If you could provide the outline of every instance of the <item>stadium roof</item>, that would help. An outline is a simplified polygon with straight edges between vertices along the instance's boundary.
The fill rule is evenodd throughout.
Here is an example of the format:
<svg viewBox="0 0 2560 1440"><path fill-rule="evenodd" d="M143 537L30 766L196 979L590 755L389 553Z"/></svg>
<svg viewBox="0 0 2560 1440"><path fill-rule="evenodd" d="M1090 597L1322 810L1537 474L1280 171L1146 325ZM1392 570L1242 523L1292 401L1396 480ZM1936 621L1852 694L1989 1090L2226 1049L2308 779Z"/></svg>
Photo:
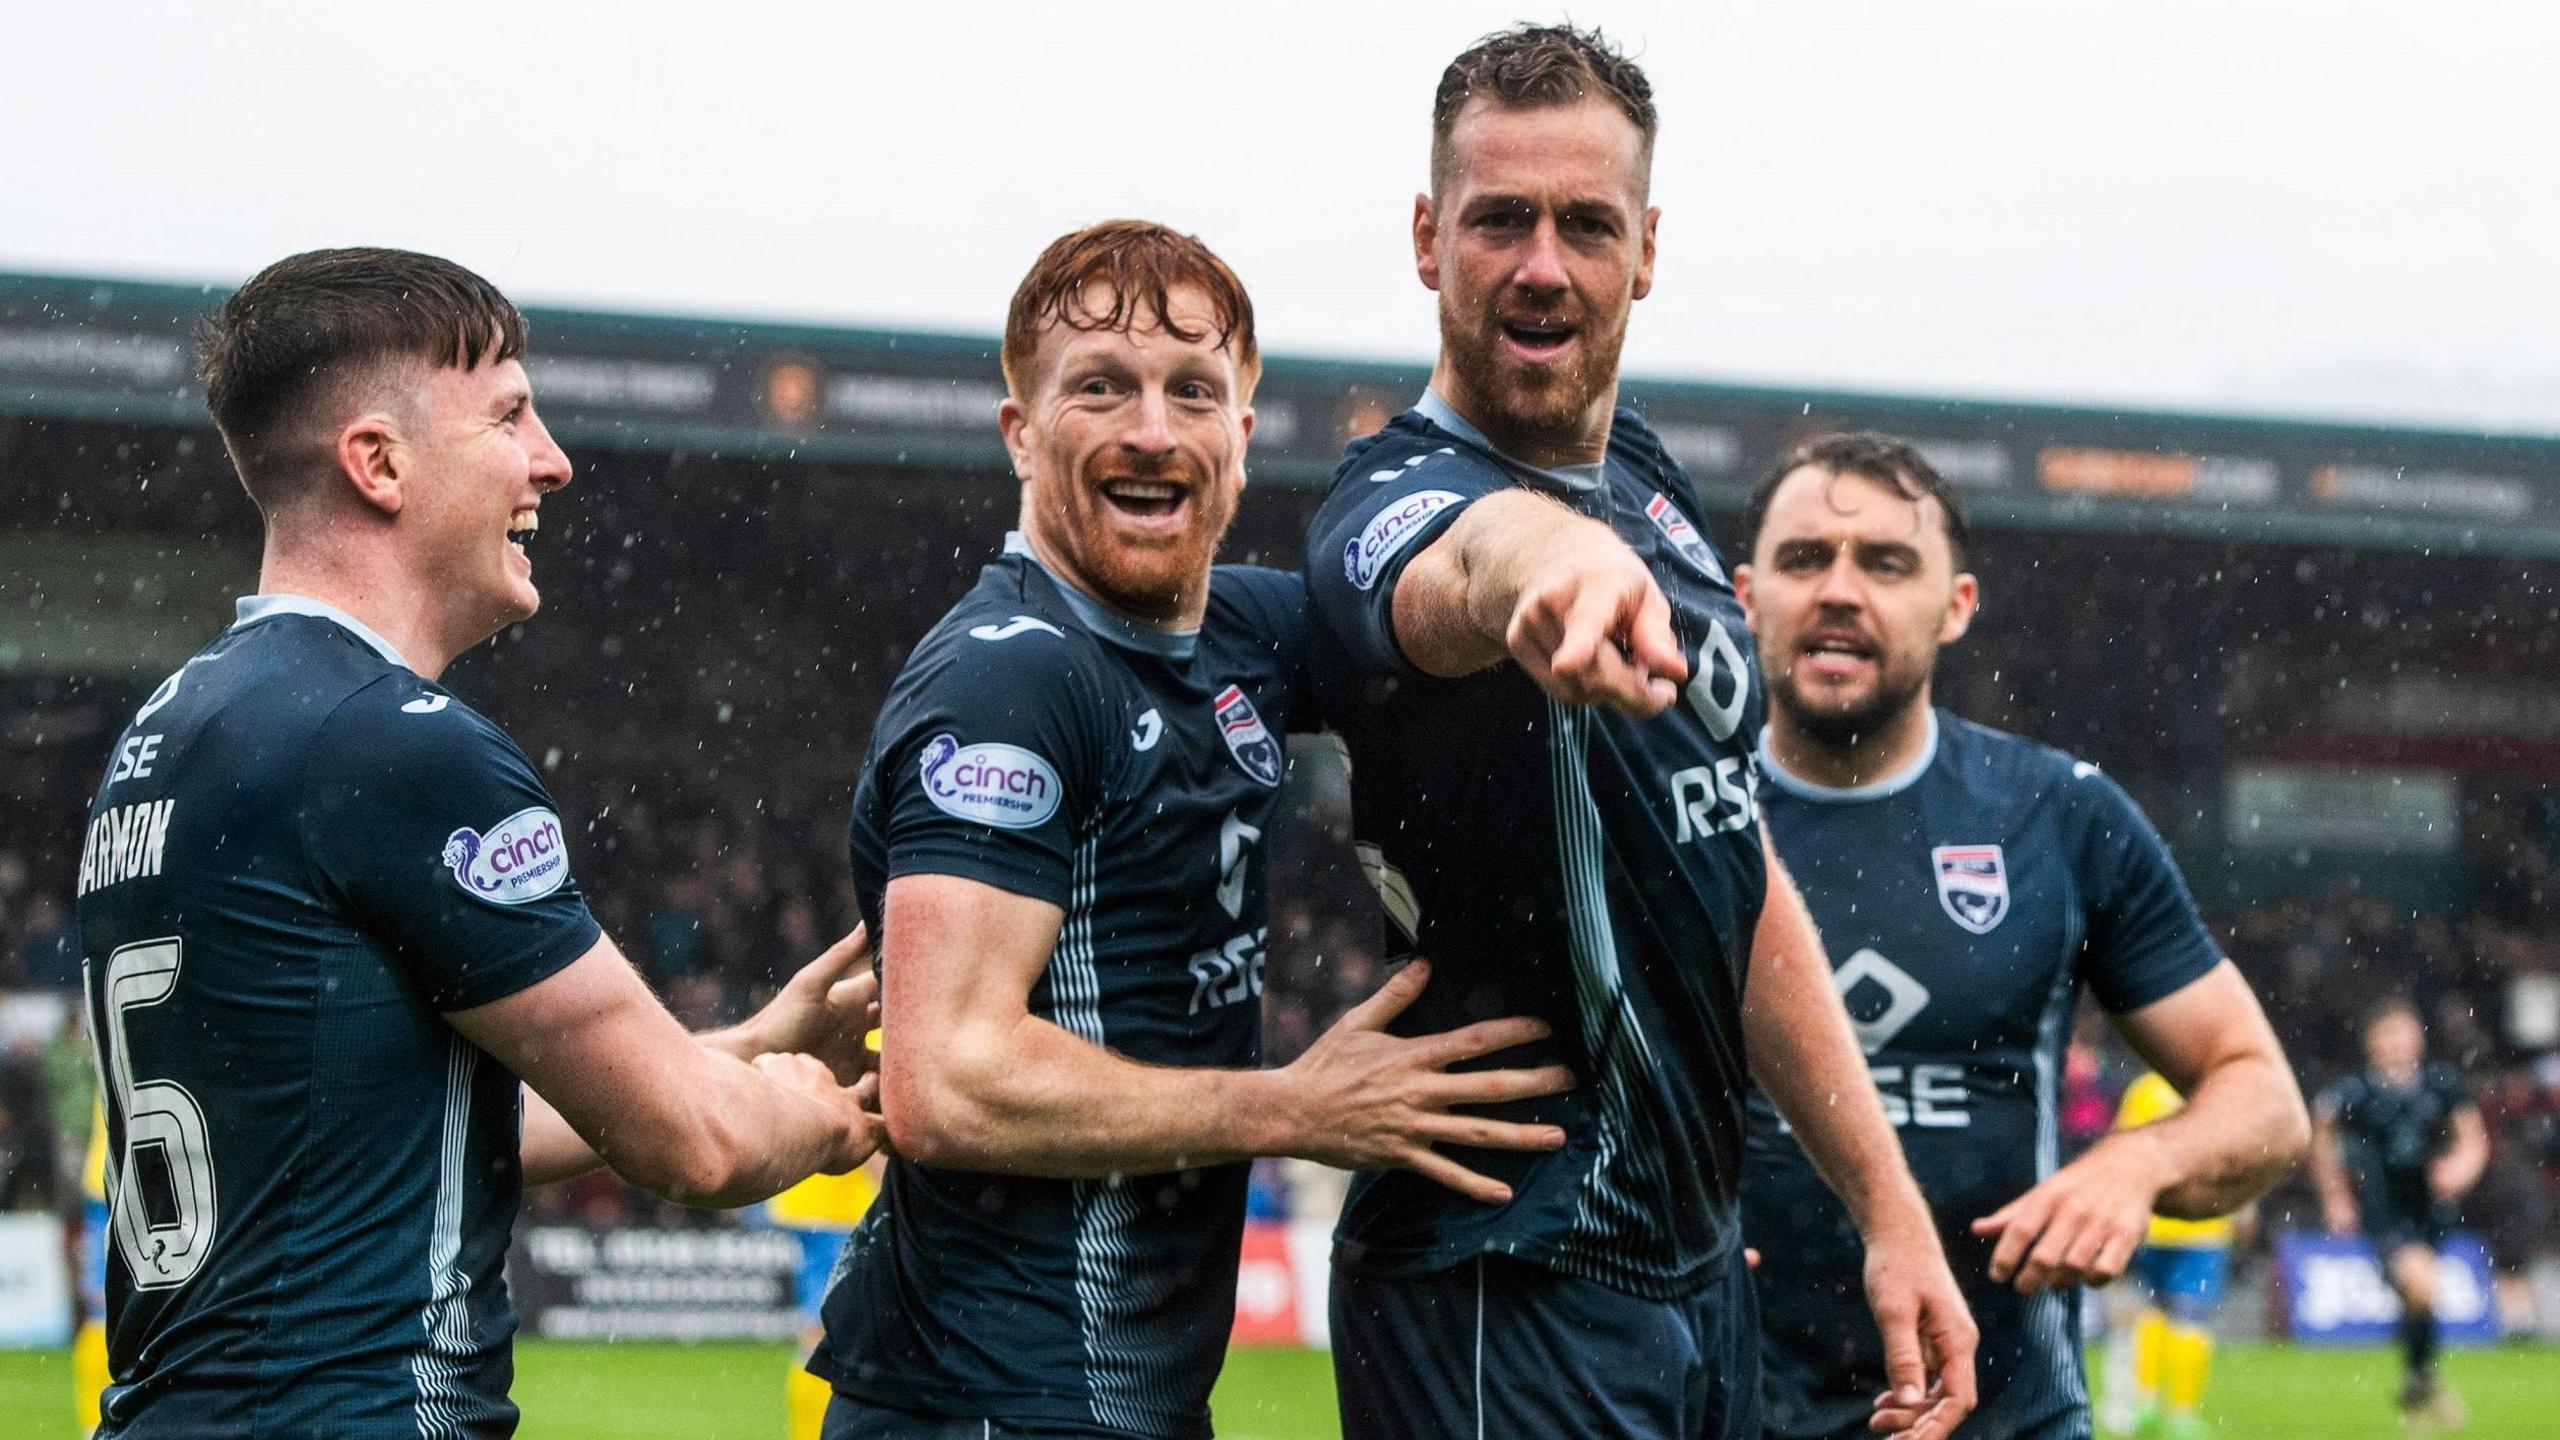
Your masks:
<svg viewBox="0 0 2560 1440"><path fill-rule="evenodd" d="M2455 552L2560 556L2560 440L2290 420L1741 386L1629 377L1624 390L1688 468L1708 505L1736 507L1760 471L1797 439L1830 428L1878 428L1910 436L1965 493L1979 523L2020 528L2131 530ZM1003 393L996 338L533 308L531 370L546 417L565 443L707 455L744 455L879 465L1000 470L1006 463L991 416ZM220 288L0 272L0 415L195 427L206 423L187 348L196 321L227 292ZM1426 376L1420 367L1274 355L1258 396L1252 469L1257 481L1316 486L1329 478L1341 443L1410 403Z"/></svg>

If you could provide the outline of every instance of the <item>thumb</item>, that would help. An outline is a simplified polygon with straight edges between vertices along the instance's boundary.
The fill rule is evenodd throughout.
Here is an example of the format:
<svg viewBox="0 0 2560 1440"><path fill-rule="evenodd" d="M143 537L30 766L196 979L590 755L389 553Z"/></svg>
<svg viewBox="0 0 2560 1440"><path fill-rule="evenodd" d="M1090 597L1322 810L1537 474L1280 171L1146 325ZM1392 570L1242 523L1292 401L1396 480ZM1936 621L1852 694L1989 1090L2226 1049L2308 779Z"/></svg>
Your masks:
<svg viewBox="0 0 2560 1440"><path fill-rule="evenodd" d="M1430 976L1428 961L1417 956L1389 978L1368 998L1345 1013L1341 1024L1344 1028L1382 1030L1417 999L1427 984Z"/></svg>
<svg viewBox="0 0 2560 1440"><path fill-rule="evenodd" d="M1916 1317L1908 1312L1898 1311L1893 1313L1878 1313L1877 1318L1884 1346L1885 1369L1890 1392L1897 1403L1914 1406L1921 1402L1927 1390L1927 1369L1922 1345L1917 1330Z"/></svg>
<svg viewBox="0 0 2560 1440"><path fill-rule="evenodd" d="M2014 1201L1991 1214L1972 1221L1969 1226L1970 1232L1977 1237L1986 1237L1997 1234L2006 1229L2012 1218L2012 1211L2017 1207Z"/></svg>
<svg viewBox="0 0 2560 1440"><path fill-rule="evenodd" d="M807 968L832 982L845 978L857 965L867 968L873 956L866 926L858 921L851 931L826 948Z"/></svg>

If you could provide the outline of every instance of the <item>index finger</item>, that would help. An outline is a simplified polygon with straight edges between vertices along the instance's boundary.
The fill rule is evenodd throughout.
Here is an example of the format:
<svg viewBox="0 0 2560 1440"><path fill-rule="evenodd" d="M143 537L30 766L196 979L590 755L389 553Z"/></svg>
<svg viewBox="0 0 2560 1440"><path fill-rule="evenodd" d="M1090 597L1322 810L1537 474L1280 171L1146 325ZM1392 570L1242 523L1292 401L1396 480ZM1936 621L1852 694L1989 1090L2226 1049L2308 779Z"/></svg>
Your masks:
<svg viewBox="0 0 2560 1440"><path fill-rule="evenodd" d="M1648 673L1677 683L1688 678L1689 666L1674 629L1670 604L1660 586L1648 575L1627 636L1628 647L1640 667Z"/></svg>
<svg viewBox="0 0 2560 1440"><path fill-rule="evenodd" d="M1547 1038L1553 1031L1546 1022L1532 1017L1515 1016L1472 1023L1457 1029L1417 1038L1418 1049L1434 1064L1443 1065L1474 1059Z"/></svg>

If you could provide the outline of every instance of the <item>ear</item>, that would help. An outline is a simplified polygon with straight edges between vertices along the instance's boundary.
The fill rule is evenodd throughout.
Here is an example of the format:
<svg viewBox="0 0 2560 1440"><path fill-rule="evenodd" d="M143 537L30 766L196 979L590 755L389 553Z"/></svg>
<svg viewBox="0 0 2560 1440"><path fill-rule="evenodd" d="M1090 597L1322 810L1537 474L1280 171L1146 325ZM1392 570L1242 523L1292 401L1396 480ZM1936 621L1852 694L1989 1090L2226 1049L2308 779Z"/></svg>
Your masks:
<svg viewBox="0 0 2560 1440"><path fill-rule="evenodd" d="M1030 413L1019 400L1009 395L999 405L997 415L1001 435L1009 454L1015 478L1028 484Z"/></svg>
<svg viewBox="0 0 2560 1440"><path fill-rule="evenodd" d="M1438 224L1431 195L1419 192L1415 197L1412 227L1417 274L1426 288L1435 291L1440 289L1441 278L1436 246Z"/></svg>
<svg viewBox="0 0 2560 1440"><path fill-rule="evenodd" d="M1753 568L1747 564L1738 564L1731 568L1731 579L1737 600L1745 614L1746 624L1756 629L1756 617L1753 592Z"/></svg>
<svg viewBox="0 0 2560 1440"><path fill-rule="evenodd" d="M360 499L386 516L399 514L405 502L404 483L408 475L406 446L397 419L386 411L369 411L350 421L337 435L332 456L339 477L348 483Z"/></svg>
<svg viewBox="0 0 2560 1440"><path fill-rule="evenodd" d="M1968 571L1955 576L1946 614L1941 627L1939 643L1944 646L1959 639L1967 632L1978 609L1979 589L1977 577Z"/></svg>
<svg viewBox="0 0 2560 1440"><path fill-rule="evenodd" d="M1239 492L1249 482L1246 461L1256 417L1254 410L1248 406L1238 413L1241 441L1237 453L1235 467L1235 484Z"/></svg>
<svg viewBox="0 0 2560 1440"><path fill-rule="evenodd" d="M1649 207L1644 213L1640 228L1640 253L1632 293L1634 299L1643 299L1648 295L1653 282L1658 224L1661 213L1659 207Z"/></svg>

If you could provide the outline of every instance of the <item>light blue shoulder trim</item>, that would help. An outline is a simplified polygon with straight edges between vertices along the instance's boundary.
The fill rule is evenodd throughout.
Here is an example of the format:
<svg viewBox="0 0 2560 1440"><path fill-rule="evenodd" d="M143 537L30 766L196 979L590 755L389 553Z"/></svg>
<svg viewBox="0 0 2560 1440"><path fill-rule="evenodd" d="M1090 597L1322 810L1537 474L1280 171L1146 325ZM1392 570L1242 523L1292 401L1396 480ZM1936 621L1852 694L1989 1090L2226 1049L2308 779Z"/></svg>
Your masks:
<svg viewBox="0 0 2560 1440"><path fill-rule="evenodd" d="M1758 753L1763 774L1769 781L1792 795L1822 803L1852 803L1886 798L1906 790L1920 779L1937 760L1940 744L1940 728L1935 708L1926 711L1927 733L1919 754L1899 771L1863 785L1843 787L1821 785L1792 774L1777 760L1764 727L1758 743Z"/></svg>
<svg viewBox="0 0 2560 1440"><path fill-rule="evenodd" d="M344 628L387 661L404 669L414 669L400 652L384 638L343 610L312 597L287 593L241 596L236 602L235 625L244 625L282 615L300 615L328 620Z"/></svg>
<svg viewBox="0 0 2560 1440"><path fill-rule="evenodd" d="M1413 409L1433 424L1496 456L1513 475L1534 485L1576 493L1592 493L1605 484L1605 461L1550 468L1535 467L1505 454L1437 392L1427 388Z"/></svg>
<svg viewBox="0 0 2560 1440"><path fill-rule="evenodd" d="M1084 626L1106 641L1125 648L1185 663L1196 653L1199 629L1173 630L1146 624L1116 613L1051 570L1039 560L1021 531L1008 531L1004 539L1003 554L1025 558L1048 575Z"/></svg>

